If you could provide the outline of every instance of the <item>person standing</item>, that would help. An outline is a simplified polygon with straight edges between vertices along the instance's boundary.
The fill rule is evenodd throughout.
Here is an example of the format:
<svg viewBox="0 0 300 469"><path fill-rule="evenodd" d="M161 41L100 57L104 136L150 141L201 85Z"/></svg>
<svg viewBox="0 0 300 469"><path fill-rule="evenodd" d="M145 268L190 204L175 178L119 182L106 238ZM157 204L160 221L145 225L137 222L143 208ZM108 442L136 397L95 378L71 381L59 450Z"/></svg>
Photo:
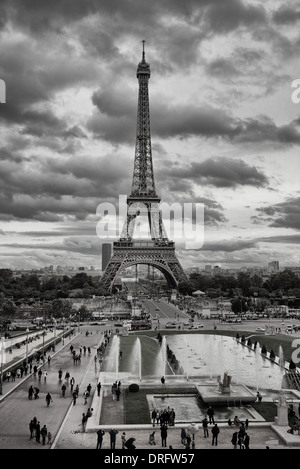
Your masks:
<svg viewBox="0 0 300 469"><path fill-rule="evenodd" d="M212 445L216 445L217 447L218 440L218 436L220 432L219 427L218 428L217 423L215 423L214 426L211 431L213 436L212 439Z"/></svg>
<svg viewBox="0 0 300 469"><path fill-rule="evenodd" d="M32 439L35 428L35 423L32 419L29 424L30 436L30 440Z"/></svg>
<svg viewBox="0 0 300 469"><path fill-rule="evenodd" d="M156 409L153 409L152 412L151 416L152 420L152 424L154 428L155 427L156 417L157 417L157 413Z"/></svg>
<svg viewBox="0 0 300 469"><path fill-rule="evenodd" d="M51 444L52 442L52 435L50 431L49 431L47 435L47 444Z"/></svg>
<svg viewBox="0 0 300 469"><path fill-rule="evenodd" d="M182 428L181 431L181 442L184 447L186 446L186 432L185 428Z"/></svg>
<svg viewBox="0 0 300 469"><path fill-rule="evenodd" d="M121 391L119 387L117 387L115 391L116 397L117 397L117 401L121 400L120 399L120 397Z"/></svg>
<svg viewBox="0 0 300 469"><path fill-rule="evenodd" d="M237 449L238 437L238 433L239 432L235 431L232 436L231 442L233 445L233 449Z"/></svg>
<svg viewBox="0 0 300 469"><path fill-rule="evenodd" d="M47 408L48 406L49 408L50 402L53 402L52 398L49 392L48 392L45 399L47 404Z"/></svg>
<svg viewBox="0 0 300 469"><path fill-rule="evenodd" d="M167 425L165 424L164 423L161 427L161 438L162 446L165 447L167 446Z"/></svg>
<svg viewBox="0 0 300 469"><path fill-rule="evenodd" d="M248 434L249 433L245 433L244 440L244 445L245 449L249 449L250 438Z"/></svg>
<svg viewBox="0 0 300 469"><path fill-rule="evenodd" d="M165 388L165 378L163 375L161 378L162 387Z"/></svg>
<svg viewBox="0 0 300 469"><path fill-rule="evenodd" d="M119 432L115 429L113 429L109 431L110 437L110 445L111 449L115 449L116 440L116 436L118 433Z"/></svg>
<svg viewBox="0 0 300 469"><path fill-rule="evenodd" d="M28 393L28 399L31 400L32 400L32 399L34 392L34 391L32 384L29 388Z"/></svg>
<svg viewBox="0 0 300 469"><path fill-rule="evenodd" d="M209 424L213 424L215 423L214 420L214 410L210 405L207 411L207 414L209 418Z"/></svg>
<svg viewBox="0 0 300 469"><path fill-rule="evenodd" d="M124 431L121 436L122 448L123 450L127 448L125 446L126 440L126 434Z"/></svg>
<svg viewBox="0 0 300 469"><path fill-rule="evenodd" d="M89 394L88 390L85 390L84 395L83 393L84 400L84 404L87 404L87 400L89 396Z"/></svg>
<svg viewBox="0 0 300 469"><path fill-rule="evenodd" d="M98 382L97 386L97 390L98 396L100 396L101 386L101 382Z"/></svg>
<svg viewBox="0 0 300 469"><path fill-rule="evenodd" d="M204 432L204 438L208 437L209 436L208 429L208 420L206 416L205 416L203 420L202 421L202 425Z"/></svg>
<svg viewBox="0 0 300 469"><path fill-rule="evenodd" d="M40 444L40 433L41 435L40 431L41 433L40 426L40 422L38 421L35 426L36 442L39 442Z"/></svg>
<svg viewBox="0 0 300 469"><path fill-rule="evenodd" d="M74 388L75 380L73 376L70 380L70 383L71 391L73 391L73 386Z"/></svg>
<svg viewBox="0 0 300 469"><path fill-rule="evenodd" d="M85 432L87 420L88 418L84 412L82 415L82 428L83 432Z"/></svg>
<svg viewBox="0 0 300 469"><path fill-rule="evenodd" d="M101 429L97 431L97 442L96 449L101 449L103 440L103 437L105 433L102 429Z"/></svg>
<svg viewBox="0 0 300 469"><path fill-rule="evenodd" d="M45 445L46 439L46 435L47 437L48 431L46 425L44 425L41 430L42 442L43 445Z"/></svg>

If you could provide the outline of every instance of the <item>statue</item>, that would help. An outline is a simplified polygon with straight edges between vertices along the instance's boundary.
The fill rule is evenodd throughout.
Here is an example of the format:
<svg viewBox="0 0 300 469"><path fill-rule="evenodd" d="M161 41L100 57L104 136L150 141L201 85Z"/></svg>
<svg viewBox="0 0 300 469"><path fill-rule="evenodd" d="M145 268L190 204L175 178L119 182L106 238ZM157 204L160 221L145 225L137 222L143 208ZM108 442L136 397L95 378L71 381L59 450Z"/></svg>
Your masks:
<svg viewBox="0 0 300 469"><path fill-rule="evenodd" d="M218 376L217 380L219 384L219 389L223 395L225 393L230 393L231 376L226 372L224 372L223 381L222 383L221 378L221 376Z"/></svg>

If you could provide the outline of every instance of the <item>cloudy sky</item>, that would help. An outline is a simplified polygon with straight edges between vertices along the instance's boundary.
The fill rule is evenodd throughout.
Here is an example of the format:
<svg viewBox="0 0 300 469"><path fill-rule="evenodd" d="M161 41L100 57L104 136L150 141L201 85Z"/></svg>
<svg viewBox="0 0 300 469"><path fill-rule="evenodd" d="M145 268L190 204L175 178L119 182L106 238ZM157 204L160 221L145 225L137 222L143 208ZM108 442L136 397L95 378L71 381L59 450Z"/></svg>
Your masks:
<svg viewBox="0 0 300 469"><path fill-rule="evenodd" d="M101 240L95 231L99 220L98 205L109 202L117 205L120 194L129 194L131 189L135 144L138 86L135 69L141 59L142 39L146 41L146 59L152 68L149 86L153 161L157 194L167 203L182 202L204 204L204 245L198 249L186 250L183 242L177 242L177 254L184 268L209 264L223 267L264 266L270 261L279 260L281 266L299 265L300 221L300 105L292 102L292 81L300 77L300 1L268 0L263 1L248 0L102 0L0 0L0 78L6 82L6 104L0 104L0 267L26 269L55 265L90 266L101 267Z"/></svg>

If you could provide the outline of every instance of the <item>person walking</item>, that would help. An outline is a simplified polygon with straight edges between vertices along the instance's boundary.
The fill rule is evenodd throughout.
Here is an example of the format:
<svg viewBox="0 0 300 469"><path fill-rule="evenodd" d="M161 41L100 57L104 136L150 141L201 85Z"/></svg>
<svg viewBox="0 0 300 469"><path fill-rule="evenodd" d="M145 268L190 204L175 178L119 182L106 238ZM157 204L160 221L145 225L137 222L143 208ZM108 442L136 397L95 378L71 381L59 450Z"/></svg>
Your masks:
<svg viewBox="0 0 300 469"><path fill-rule="evenodd" d="M186 444L186 432L185 428L182 428L181 431L181 443L185 448Z"/></svg>
<svg viewBox="0 0 300 469"><path fill-rule="evenodd" d="M155 409L153 409L151 414L152 422L153 427L155 427L155 425L157 414L157 410Z"/></svg>
<svg viewBox="0 0 300 469"><path fill-rule="evenodd" d="M121 436L122 448L123 450L127 448L125 446L126 440L126 434L124 431Z"/></svg>
<svg viewBox="0 0 300 469"><path fill-rule="evenodd" d="M34 434L35 428L35 422L32 420L34 419L32 419L29 424L30 436L30 440L32 439Z"/></svg>
<svg viewBox="0 0 300 469"><path fill-rule="evenodd" d="M250 439L249 435L247 434L249 433L245 433L244 440L244 445L245 449L249 449Z"/></svg>
<svg viewBox="0 0 300 469"><path fill-rule="evenodd" d="M52 442L52 435L50 431L48 431L47 436L47 444L51 444Z"/></svg>
<svg viewBox="0 0 300 469"><path fill-rule="evenodd" d="M28 393L28 399L31 400L32 400L32 399L34 392L34 391L32 384L29 388Z"/></svg>
<svg viewBox="0 0 300 469"><path fill-rule="evenodd" d="M75 390L72 395L73 399L73 405L76 405L77 398L77 394Z"/></svg>
<svg viewBox="0 0 300 469"><path fill-rule="evenodd" d="M98 382L97 386L97 390L98 396L100 396L101 386L101 382Z"/></svg>
<svg viewBox="0 0 300 469"><path fill-rule="evenodd" d="M39 399L39 388L35 387L34 390L34 398L35 400Z"/></svg>
<svg viewBox="0 0 300 469"><path fill-rule="evenodd" d="M163 375L161 378L162 387L165 388L165 378Z"/></svg>
<svg viewBox="0 0 300 469"><path fill-rule="evenodd" d="M205 416L203 420L202 421L202 425L204 433L204 438L205 438L209 436L208 429L208 420L206 416Z"/></svg>
<svg viewBox="0 0 300 469"><path fill-rule="evenodd" d="M109 431L110 437L110 447L113 451L115 448L116 440L116 436L118 433L119 432L115 429L113 429Z"/></svg>
<svg viewBox="0 0 300 469"><path fill-rule="evenodd" d="M65 397L66 387L66 386L64 383L61 388L62 393L62 397Z"/></svg>
<svg viewBox="0 0 300 469"><path fill-rule="evenodd" d="M153 431L149 436L149 444L152 445L156 445L155 436L155 431Z"/></svg>
<svg viewBox="0 0 300 469"><path fill-rule="evenodd" d="M233 445L233 449L237 449L238 437L238 433L239 432L235 431L232 436L231 441L231 442Z"/></svg>
<svg viewBox="0 0 300 469"><path fill-rule="evenodd" d="M120 399L121 391L119 387L117 387L115 391L116 397L117 397L117 401L121 400Z"/></svg>
<svg viewBox="0 0 300 469"><path fill-rule="evenodd" d="M73 376L70 380L70 383L71 391L73 391L73 388L75 383L75 379Z"/></svg>
<svg viewBox="0 0 300 469"><path fill-rule="evenodd" d="M47 408L48 406L49 408L50 402L53 402L52 398L49 392L48 392L45 399L47 404Z"/></svg>
<svg viewBox="0 0 300 469"><path fill-rule="evenodd" d="M40 444L40 437L41 433L40 426L40 422L38 421L35 426L35 432L36 438L36 442L39 442Z"/></svg>
<svg viewBox="0 0 300 469"><path fill-rule="evenodd" d="M209 424L213 424L215 423L214 420L214 410L210 405L207 411L207 414L209 418Z"/></svg>
<svg viewBox="0 0 300 469"><path fill-rule="evenodd" d="M43 374L44 380L45 383L47 379L47 372L45 369Z"/></svg>
<svg viewBox="0 0 300 469"><path fill-rule="evenodd" d="M86 391L83 393L84 400L84 404L87 404L87 400L89 396L89 394L88 390L84 390Z"/></svg>
<svg viewBox="0 0 300 469"><path fill-rule="evenodd" d="M217 424L218 423L215 423L211 431L213 436L212 437L212 445L216 445L217 447L218 441L218 436L220 432L219 428Z"/></svg>
<svg viewBox="0 0 300 469"><path fill-rule="evenodd" d="M46 439L48 432L46 425L44 425L41 430L42 441L42 445L45 445L46 441Z"/></svg>
<svg viewBox="0 0 300 469"><path fill-rule="evenodd" d="M83 433L84 431L85 433L86 425L88 418L84 412L82 415L82 421L81 419Z"/></svg>
<svg viewBox="0 0 300 469"><path fill-rule="evenodd" d="M167 446L167 425L165 424L164 423L161 427L161 438L162 446L165 447Z"/></svg>
<svg viewBox="0 0 300 469"><path fill-rule="evenodd" d="M101 449L103 440L103 437L105 433L102 429L101 429L97 431L97 442L96 449Z"/></svg>

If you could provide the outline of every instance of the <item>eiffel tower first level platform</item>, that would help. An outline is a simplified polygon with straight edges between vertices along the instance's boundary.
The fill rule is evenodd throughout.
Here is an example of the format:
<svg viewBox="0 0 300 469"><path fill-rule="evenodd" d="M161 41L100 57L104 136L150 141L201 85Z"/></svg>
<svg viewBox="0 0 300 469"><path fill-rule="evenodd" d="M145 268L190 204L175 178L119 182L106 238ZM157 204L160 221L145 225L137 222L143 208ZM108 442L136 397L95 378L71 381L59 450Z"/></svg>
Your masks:
<svg viewBox="0 0 300 469"><path fill-rule="evenodd" d="M181 283L190 283L175 254L175 243L168 239L162 220L162 216L159 206L161 198L156 194L152 159L149 102L148 89L148 82L150 78L150 65L145 61L144 40L143 42L142 61L138 64L137 75L139 85L138 100L136 144L131 194L127 198L127 215L119 241L113 242L113 253L100 280L100 285L112 292L116 278L123 270L133 265L146 264L158 269L165 277L170 287L175 288ZM134 237L136 228L144 222L147 226L148 239Z"/></svg>
<svg viewBox="0 0 300 469"><path fill-rule="evenodd" d="M146 264L158 269L165 277L170 287L175 288L182 282L188 282L187 277L175 254L175 248L174 243L166 240L164 245L158 241L146 240L137 240L133 242L123 242L121 241L113 243L113 254L105 270L101 279L101 284L108 290L112 290L114 281L122 270L137 264Z"/></svg>

